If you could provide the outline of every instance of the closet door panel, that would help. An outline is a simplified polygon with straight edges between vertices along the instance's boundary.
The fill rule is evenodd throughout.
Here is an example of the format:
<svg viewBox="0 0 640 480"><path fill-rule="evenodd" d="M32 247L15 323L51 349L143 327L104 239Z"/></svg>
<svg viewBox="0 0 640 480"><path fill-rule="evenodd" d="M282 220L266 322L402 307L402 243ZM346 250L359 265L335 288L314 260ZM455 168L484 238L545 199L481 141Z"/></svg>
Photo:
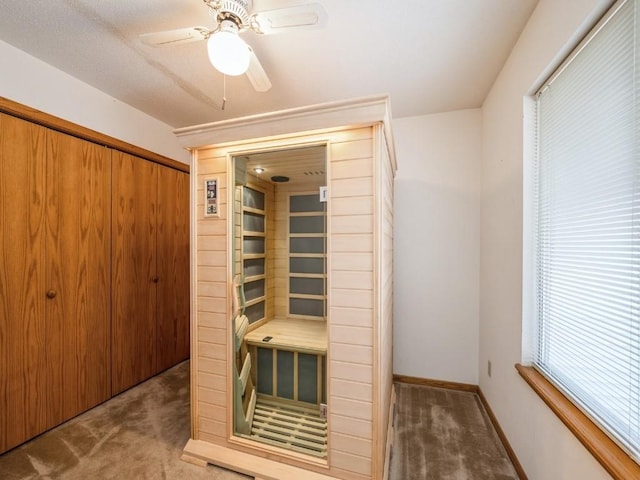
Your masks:
<svg viewBox="0 0 640 480"><path fill-rule="evenodd" d="M47 375L45 349L46 344L45 327L44 223L45 185L46 129L0 113L0 404L0 453L19 444L53 425L53 421L47 413L49 379Z"/></svg>
<svg viewBox="0 0 640 480"><path fill-rule="evenodd" d="M107 148L67 135L51 131L48 135L47 188L46 206L47 216L47 289L51 297L47 301L47 341L49 374L52 381L52 410L58 424L109 398L111 390L110 379L110 312L111 182L110 153Z"/></svg>
<svg viewBox="0 0 640 480"><path fill-rule="evenodd" d="M156 231L158 168L155 164L124 153L113 151L112 156L112 316L112 394L116 394L152 376L156 371L156 285L159 280L156 268Z"/></svg>
<svg viewBox="0 0 640 480"><path fill-rule="evenodd" d="M162 371L189 357L189 287L190 283L189 274L189 175L166 167L159 167L158 186L158 220L157 231L158 253L157 258L158 278L158 304L157 371Z"/></svg>

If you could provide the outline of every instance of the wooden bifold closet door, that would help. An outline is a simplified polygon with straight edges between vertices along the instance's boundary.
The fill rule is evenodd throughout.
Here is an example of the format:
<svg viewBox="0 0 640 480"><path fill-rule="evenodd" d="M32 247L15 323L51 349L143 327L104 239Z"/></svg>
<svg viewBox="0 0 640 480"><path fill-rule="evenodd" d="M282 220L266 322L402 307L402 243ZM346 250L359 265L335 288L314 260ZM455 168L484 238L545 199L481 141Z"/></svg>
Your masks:
<svg viewBox="0 0 640 480"><path fill-rule="evenodd" d="M189 190L188 174L152 163L131 155L113 151L113 263L112 304L113 308L112 331L112 394L116 394L187 358L189 354Z"/></svg>
<svg viewBox="0 0 640 480"><path fill-rule="evenodd" d="M52 372L54 410L57 416L56 423L60 423L111 397L110 379L111 263L111 153L107 148L67 135L49 130L48 138L46 189L47 235L46 253L47 257L47 328L56 333L48 338L47 346L48 358Z"/></svg>
<svg viewBox="0 0 640 480"><path fill-rule="evenodd" d="M110 154L109 149L0 113L0 453L40 433L109 398L110 384L109 326L110 322Z"/></svg>
<svg viewBox="0 0 640 480"><path fill-rule="evenodd" d="M159 280L157 284L157 348L156 371L160 372L189 357L190 336L189 321L190 300L189 251L189 188L189 174L165 167L159 167L158 190L157 267Z"/></svg>
<svg viewBox="0 0 640 480"><path fill-rule="evenodd" d="M113 151L112 163L113 196L112 221L113 244L112 249L112 306L113 310L112 327L112 391L114 395L152 376L155 371L156 353L156 285L159 280L156 268L156 242L157 184L158 166L128 154Z"/></svg>

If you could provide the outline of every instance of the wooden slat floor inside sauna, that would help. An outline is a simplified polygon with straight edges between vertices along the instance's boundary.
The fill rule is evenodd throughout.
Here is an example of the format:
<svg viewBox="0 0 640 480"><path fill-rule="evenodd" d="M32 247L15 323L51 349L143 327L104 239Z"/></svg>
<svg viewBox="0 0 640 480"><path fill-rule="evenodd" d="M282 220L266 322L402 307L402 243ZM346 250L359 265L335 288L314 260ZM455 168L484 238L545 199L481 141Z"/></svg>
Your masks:
<svg viewBox="0 0 640 480"><path fill-rule="evenodd" d="M258 397L253 417L251 437L259 441L279 446L300 452L324 458L327 453L327 426L326 419L322 418L319 411Z"/></svg>

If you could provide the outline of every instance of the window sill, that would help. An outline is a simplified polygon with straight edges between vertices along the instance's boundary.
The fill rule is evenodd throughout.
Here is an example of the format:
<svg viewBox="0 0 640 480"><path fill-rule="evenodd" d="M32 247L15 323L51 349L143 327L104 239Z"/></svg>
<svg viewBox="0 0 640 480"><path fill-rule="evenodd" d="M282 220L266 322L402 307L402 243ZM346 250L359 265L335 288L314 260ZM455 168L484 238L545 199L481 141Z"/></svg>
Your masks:
<svg viewBox="0 0 640 480"><path fill-rule="evenodd" d="M640 478L640 466L623 450L604 433L599 426L594 423L542 375L532 367L516 364L516 369L523 378L587 449L600 463L615 480L625 480Z"/></svg>

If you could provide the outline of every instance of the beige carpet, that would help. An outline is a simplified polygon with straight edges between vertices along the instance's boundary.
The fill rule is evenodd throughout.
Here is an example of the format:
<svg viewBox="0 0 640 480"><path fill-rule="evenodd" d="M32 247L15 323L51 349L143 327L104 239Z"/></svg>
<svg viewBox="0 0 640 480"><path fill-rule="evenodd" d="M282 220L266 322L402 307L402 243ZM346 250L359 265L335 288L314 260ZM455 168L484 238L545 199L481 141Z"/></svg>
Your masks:
<svg viewBox="0 0 640 480"><path fill-rule="evenodd" d="M180 455L190 433L189 406L189 362L185 362L13 450L0 457L0 480L45 479L101 480L106 479L131 480L146 479L187 480L245 480L249 477L212 466L201 467L180 461ZM397 383L396 428L389 480L513 480L517 477L476 395Z"/></svg>
<svg viewBox="0 0 640 480"><path fill-rule="evenodd" d="M115 479L122 480L155 479L172 479L245 480L249 477L212 466L201 467L181 461L180 456L190 434L189 405L189 364L188 360L70 421L11 451L0 457L0 480L33 479L68 479L89 480Z"/></svg>
<svg viewBox="0 0 640 480"><path fill-rule="evenodd" d="M518 480L517 475L509 459L476 394L400 383L395 383L397 397L394 441L390 469L390 480Z"/></svg>

